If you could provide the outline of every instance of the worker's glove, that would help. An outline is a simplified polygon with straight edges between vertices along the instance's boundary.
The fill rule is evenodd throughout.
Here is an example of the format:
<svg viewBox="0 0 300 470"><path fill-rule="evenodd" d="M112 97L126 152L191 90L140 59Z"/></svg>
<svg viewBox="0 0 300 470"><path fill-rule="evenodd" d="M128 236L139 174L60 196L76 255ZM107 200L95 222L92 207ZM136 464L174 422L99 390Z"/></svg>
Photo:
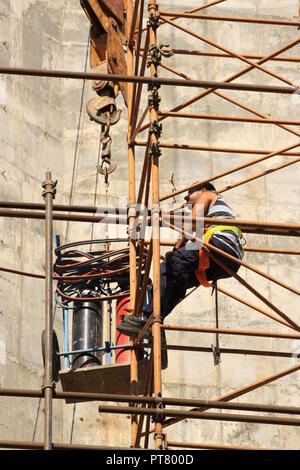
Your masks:
<svg viewBox="0 0 300 470"><path fill-rule="evenodd" d="M166 260L174 254L174 251L170 251L166 253L165 256L165 260Z"/></svg>
<svg viewBox="0 0 300 470"><path fill-rule="evenodd" d="M167 252L165 255L165 260L174 254L174 252L178 249L174 246L172 251Z"/></svg>

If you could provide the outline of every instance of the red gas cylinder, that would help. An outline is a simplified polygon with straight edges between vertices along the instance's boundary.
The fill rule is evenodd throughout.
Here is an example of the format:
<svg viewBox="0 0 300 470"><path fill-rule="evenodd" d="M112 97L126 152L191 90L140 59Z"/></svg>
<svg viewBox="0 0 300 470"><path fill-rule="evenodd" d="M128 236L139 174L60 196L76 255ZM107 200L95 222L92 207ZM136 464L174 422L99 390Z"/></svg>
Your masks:
<svg viewBox="0 0 300 470"><path fill-rule="evenodd" d="M127 310L130 306L130 297L126 297L117 301L116 316L116 326L122 322L122 316L129 314ZM131 362L131 351L128 349L116 349L116 356L115 363ZM130 339L128 336L121 333L116 330L116 346L123 345L127 345L130 343ZM141 348L138 353L138 360L142 360L144 355L143 351Z"/></svg>

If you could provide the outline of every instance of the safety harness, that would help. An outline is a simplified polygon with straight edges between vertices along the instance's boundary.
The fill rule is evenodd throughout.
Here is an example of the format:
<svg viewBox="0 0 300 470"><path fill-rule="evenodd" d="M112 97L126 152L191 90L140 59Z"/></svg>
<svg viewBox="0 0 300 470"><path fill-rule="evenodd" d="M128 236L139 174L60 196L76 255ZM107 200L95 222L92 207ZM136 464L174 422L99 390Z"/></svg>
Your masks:
<svg viewBox="0 0 300 470"><path fill-rule="evenodd" d="M195 272L196 277L198 280L199 284L205 287L210 287L212 284L212 282L208 282L206 274L206 270L210 267L210 259L206 251L205 252L202 246L199 251L199 261L198 268ZM211 238L215 232L219 232L225 230L230 230L238 234L239 238L242 239L242 234L241 230L237 227L233 226L218 225L210 228L206 231L203 237L203 243L208 244Z"/></svg>

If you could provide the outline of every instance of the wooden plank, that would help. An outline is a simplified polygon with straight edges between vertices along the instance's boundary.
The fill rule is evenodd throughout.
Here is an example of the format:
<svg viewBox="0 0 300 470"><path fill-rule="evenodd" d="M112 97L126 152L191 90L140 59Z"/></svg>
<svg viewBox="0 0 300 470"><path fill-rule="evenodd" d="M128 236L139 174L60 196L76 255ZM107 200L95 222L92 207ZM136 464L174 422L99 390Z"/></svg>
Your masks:
<svg viewBox="0 0 300 470"><path fill-rule="evenodd" d="M97 19L106 32L108 32L110 23L110 20L113 20L112 15L111 17L110 13L104 5L100 3L96 0L85 0L86 4L90 7ZM126 40L124 32L124 25L119 25L123 27L122 28L118 28L118 30L120 37L122 43L125 44Z"/></svg>
<svg viewBox="0 0 300 470"><path fill-rule="evenodd" d="M91 27L90 52L90 64L91 68L93 68L99 65L106 59L107 39L107 34L101 34L98 28L94 26Z"/></svg>
<svg viewBox="0 0 300 470"><path fill-rule="evenodd" d="M130 381L130 363L125 363L109 365L78 369L74 371L67 369L60 371L59 376L63 391L70 392L106 393L113 394L131 394ZM145 386L148 362L147 360L139 362L139 373L138 394L143 395ZM86 400L67 399L65 403L73 403Z"/></svg>
<svg viewBox="0 0 300 470"><path fill-rule="evenodd" d="M124 50L123 50L120 32L119 28L116 22L110 17L107 44L107 50L109 67L113 74L126 75L127 73L127 68ZM124 82L119 83L121 90L126 105L127 107L128 99L127 97L128 93L128 84Z"/></svg>
<svg viewBox="0 0 300 470"><path fill-rule="evenodd" d="M123 0L100 0L113 14L120 22L122 24L124 24L124 13Z"/></svg>

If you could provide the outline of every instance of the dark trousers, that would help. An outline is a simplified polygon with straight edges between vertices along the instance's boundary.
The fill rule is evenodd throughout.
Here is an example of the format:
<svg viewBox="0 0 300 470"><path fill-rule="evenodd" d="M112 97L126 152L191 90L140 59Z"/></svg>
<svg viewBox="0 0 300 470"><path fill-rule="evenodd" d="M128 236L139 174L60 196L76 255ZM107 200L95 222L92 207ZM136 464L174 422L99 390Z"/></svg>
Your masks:
<svg viewBox="0 0 300 470"><path fill-rule="evenodd" d="M195 275L195 270L197 270L199 261L199 249L187 249L187 247L182 247L170 254L165 261L160 264L160 278L161 300L161 316L163 320L186 295L186 291L191 288L200 285ZM219 279L232 277L228 273L221 268L216 262L210 259L210 266L206 271L207 281L216 281ZM236 273L239 269L240 265L218 254L214 253L215 257ZM232 251L219 240L212 237L209 243L233 256L237 257ZM149 302L145 310L146 314L150 314L153 310L152 296L150 296Z"/></svg>

